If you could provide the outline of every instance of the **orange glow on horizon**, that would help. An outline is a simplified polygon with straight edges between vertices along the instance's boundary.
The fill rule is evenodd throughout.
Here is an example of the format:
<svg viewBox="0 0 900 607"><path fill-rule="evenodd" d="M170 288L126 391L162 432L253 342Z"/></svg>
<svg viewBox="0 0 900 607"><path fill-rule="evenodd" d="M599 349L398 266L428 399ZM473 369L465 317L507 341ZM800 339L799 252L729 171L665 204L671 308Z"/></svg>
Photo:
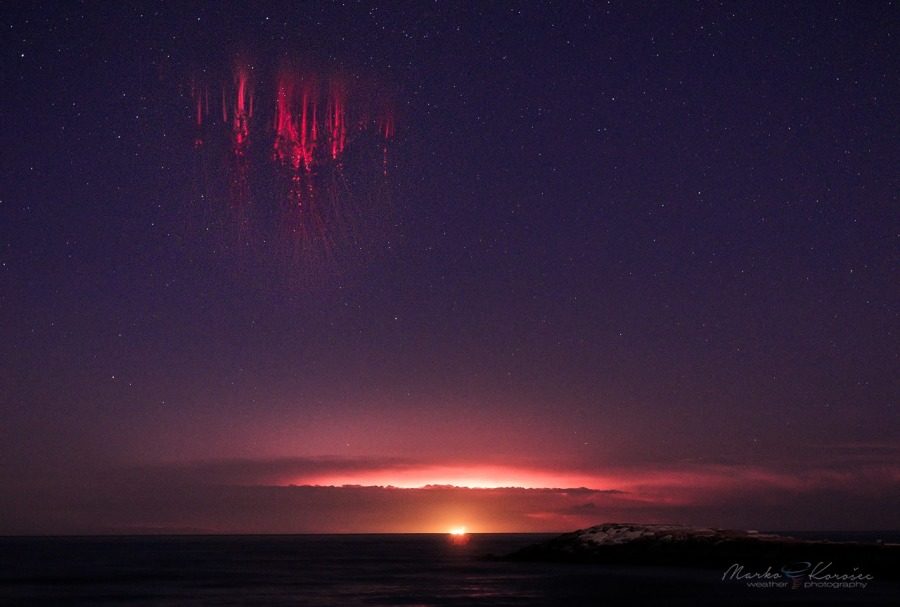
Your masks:
<svg viewBox="0 0 900 607"><path fill-rule="evenodd" d="M423 466L408 468L369 470L303 478L290 479L290 484L330 486L358 485L365 486L387 486L405 489L412 489L439 486L478 489L514 488L533 489L586 487L591 488L609 488L609 480L584 474L526 469L502 466L445 466Z"/></svg>
<svg viewBox="0 0 900 607"><path fill-rule="evenodd" d="M467 544L469 540L467 529L465 526L459 526L449 529L449 537L450 543L457 546L461 546Z"/></svg>

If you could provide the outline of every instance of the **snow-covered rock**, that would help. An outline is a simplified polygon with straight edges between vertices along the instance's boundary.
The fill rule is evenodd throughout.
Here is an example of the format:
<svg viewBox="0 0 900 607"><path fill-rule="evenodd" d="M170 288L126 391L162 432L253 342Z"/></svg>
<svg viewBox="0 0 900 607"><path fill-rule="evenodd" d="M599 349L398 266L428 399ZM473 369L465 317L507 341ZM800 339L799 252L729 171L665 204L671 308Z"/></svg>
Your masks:
<svg viewBox="0 0 900 607"><path fill-rule="evenodd" d="M636 541L651 541L674 542L690 540L730 540L742 538L750 538L766 541L780 541L794 539L770 534L762 534L756 531L749 531L727 530L711 528L697 528L681 525L659 524L606 523L575 532L576 536L583 542L596 545L618 545Z"/></svg>
<svg viewBox="0 0 900 607"><path fill-rule="evenodd" d="M563 535L519 550L505 557L509 560L590 563L614 565L654 565L723 568L735 563L780 567L789 562L827 561L860 563L885 575L896 576L900 570L900 546L871 543L812 541L758 532L665 524L605 523Z"/></svg>

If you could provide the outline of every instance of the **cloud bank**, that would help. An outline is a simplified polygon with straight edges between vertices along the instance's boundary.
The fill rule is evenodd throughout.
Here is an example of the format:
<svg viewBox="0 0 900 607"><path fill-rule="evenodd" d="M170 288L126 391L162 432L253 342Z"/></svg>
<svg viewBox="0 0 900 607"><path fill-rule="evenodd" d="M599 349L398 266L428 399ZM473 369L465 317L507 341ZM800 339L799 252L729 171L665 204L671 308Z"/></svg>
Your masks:
<svg viewBox="0 0 900 607"><path fill-rule="evenodd" d="M7 480L8 497L0 505L0 532L7 534L54 533L283 533L440 532L461 524L476 532L562 531L606 521L671 522L728 527L776 529L838 529L889 528L897 524L891 516L900 500L900 466L896 465L895 452L878 451L878 458L865 458L853 447L854 456L805 467L686 462L675 465L560 469L444 463L392 458L291 458L158 464L104 469L101 473L79 474L69 471L60 477Z"/></svg>

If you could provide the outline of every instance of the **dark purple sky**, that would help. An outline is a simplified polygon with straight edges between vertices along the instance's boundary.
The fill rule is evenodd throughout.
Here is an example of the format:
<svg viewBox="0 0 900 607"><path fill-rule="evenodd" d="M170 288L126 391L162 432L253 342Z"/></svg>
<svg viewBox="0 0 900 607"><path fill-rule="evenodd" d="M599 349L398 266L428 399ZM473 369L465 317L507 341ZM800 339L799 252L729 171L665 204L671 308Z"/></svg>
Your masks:
<svg viewBox="0 0 900 607"><path fill-rule="evenodd" d="M900 494L897 247L898 233L897 7L890 3L734 3L388 4L271 3L264 7L219 3L3 6L0 88L0 533L168 530L255 531L431 531L463 523L476 530L559 529L616 519L770 528L896 528ZM251 136L250 202L258 212L279 198L270 159L275 73L292 60L328 73L360 74L392 95L396 124L387 189L375 196L371 179L347 178L356 199L385 205L378 213L345 212L365 245L339 244L335 259L275 260L264 228L254 232L255 251L237 255L214 236L197 200L214 213L226 206L228 164L195 149L189 81L198 74L220 80L239 56L254 72L260 101Z"/></svg>

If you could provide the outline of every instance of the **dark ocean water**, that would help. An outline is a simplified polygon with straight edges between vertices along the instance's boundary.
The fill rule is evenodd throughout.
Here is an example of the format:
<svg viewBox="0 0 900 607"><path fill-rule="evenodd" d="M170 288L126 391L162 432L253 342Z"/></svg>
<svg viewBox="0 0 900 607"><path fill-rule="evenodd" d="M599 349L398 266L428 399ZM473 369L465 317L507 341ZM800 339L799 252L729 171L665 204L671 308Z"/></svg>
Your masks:
<svg viewBox="0 0 900 607"><path fill-rule="evenodd" d="M530 534L471 534L466 544L454 544L446 535L417 535L178 536L0 538L0 602L4 605L278 605L364 606L391 605L424 606L617 605L892 604L900 597L897 583L875 580L865 589L759 589L721 581L727 562L719 570L565 565L500 562L483 558L487 553L502 554L551 536Z"/></svg>

